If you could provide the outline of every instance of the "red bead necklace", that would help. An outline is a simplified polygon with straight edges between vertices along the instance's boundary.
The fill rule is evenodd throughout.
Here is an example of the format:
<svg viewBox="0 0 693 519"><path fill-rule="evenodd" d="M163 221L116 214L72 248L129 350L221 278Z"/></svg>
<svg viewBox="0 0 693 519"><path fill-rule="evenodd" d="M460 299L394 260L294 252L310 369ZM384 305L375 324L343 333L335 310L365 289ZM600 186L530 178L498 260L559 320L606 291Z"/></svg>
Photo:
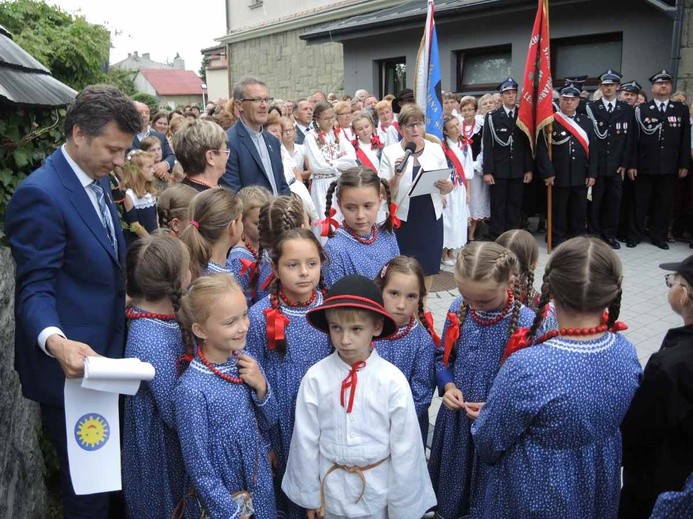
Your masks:
<svg viewBox="0 0 693 519"><path fill-rule="evenodd" d="M603 323L595 327L574 329L572 328L564 328L551 330L546 333L537 339L533 344L539 344L558 336L584 336L595 335L605 333L608 329L607 323Z"/></svg>
<svg viewBox="0 0 693 519"><path fill-rule="evenodd" d="M240 377L236 377L222 372L217 368L209 361L208 361L203 352L202 345L201 343L198 347L197 355L204 366L206 367L213 373L222 379L230 383L237 384L242 384L245 382ZM236 353L232 354L237 357Z"/></svg>
<svg viewBox="0 0 693 519"><path fill-rule="evenodd" d="M387 338L387 340L395 340L401 338L405 336L411 331L414 326L415 321L414 316L411 316L408 325L403 330L399 331L395 334Z"/></svg>
<svg viewBox="0 0 693 519"><path fill-rule="evenodd" d="M470 308L470 313L473 320L480 326L491 326L496 324L505 318L509 312L512 307L514 302L514 298L512 290L507 290L507 297L508 299L507 304L498 316L488 319L484 319L478 316L477 312L473 309Z"/></svg>
<svg viewBox="0 0 693 519"><path fill-rule="evenodd" d="M126 319L143 319L147 318L152 319L156 319L164 321L168 321L175 320L176 318L175 314L164 314L142 311L137 310L131 307L126 310Z"/></svg>
<svg viewBox="0 0 693 519"><path fill-rule="evenodd" d="M188 181L192 182L199 185L205 186L211 189L218 187L218 185L214 186L208 183L198 179L192 178L194 177L187 176Z"/></svg>
<svg viewBox="0 0 693 519"><path fill-rule="evenodd" d="M360 243L367 245L374 243L377 238L378 233L378 229L376 225L373 225L371 229L371 238L365 238L361 236L355 231L351 228L345 223L343 223L343 227L349 234L351 236Z"/></svg>
<svg viewBox="0 0 693 519"><path fill-rule="evenodd" d="M242 239L243 243L245 247L253 256L257 261L258 257L258 251L244 238Z"/></svg>
<svg viewBox="0 0 693 519"><path fill-rule="evenodd" d="M316 299L317 295L317 290L313 289L311 296L309 300L305 302L300 302L294 301L287 297L282 288L279 291L279 297L287 306L292 307L307 307L311 305Z"/></svg>

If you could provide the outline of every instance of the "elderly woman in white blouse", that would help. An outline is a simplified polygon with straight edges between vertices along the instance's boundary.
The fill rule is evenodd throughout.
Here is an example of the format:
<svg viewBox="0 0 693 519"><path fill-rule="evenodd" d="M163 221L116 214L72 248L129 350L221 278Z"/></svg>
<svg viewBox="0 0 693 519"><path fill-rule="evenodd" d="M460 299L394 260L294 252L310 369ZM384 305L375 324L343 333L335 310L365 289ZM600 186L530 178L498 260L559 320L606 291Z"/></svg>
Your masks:
<svg viewBox="0 0 693 519"><path fill-rule="evenodd" d="M432 280L431 276L438 273L440 269L440 261L443 245L443 224L442 213L445 195L453 190L453 183L449 180L438 181L435 185L439 192L432 194L413 197L408 196L413 180L421 169L428 171L448 168L446 157L440 145L424 139L425 130L424 113L421 107L415 104L408 104L401 108L398 120L403 139L398 143L388 146L383 150L378 176L388 181L393 200L399 206L395 214L401 221L401 225L395 232L401 254L415 257L422 264L428 287ZM412 142L416 147L416 151L410 157L401 173L396 173L396 167L404 158L406 146Z"/></svg>

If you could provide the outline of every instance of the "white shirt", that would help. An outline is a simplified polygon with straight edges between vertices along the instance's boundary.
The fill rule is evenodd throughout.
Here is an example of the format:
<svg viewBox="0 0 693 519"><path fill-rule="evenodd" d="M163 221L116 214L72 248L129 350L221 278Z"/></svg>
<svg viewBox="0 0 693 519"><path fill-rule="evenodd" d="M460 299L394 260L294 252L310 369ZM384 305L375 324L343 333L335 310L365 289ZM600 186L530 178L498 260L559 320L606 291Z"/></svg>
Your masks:
<svg viewBox="0 0 693 519"><path fill-rule="evenodd" d="M666 111L668 105L668 101L667 100L661 101L655 99L656 106L658 111Z"/></svg>
<svg viewBox="0 0 693 519"><path fill-rule="evenodd" d="M436 502L427 468L420 430L409 385L403 374L393 365L383 359L373 350L364 367L358 371L352 412L348 413L340 404L341 384L351 369L335 352L310 368L302 380L297 398L295 425L282 489L293 502L306 509L320 508L320 488L322 479L333 464L362 467L385 459L379 466L363 472L366 482L362 499L355 503L363 487L359 476L337 469L326 478L326 502L328 516L362 517L385 516L391 519L409 519L421 517ZM349 400L348 391L344 400Z"/></svg>
<svg viewBox="0 0 693 519"><path fill-rule="evenodd" d="M606 110L611 111L615 110L616 104L616 99L610 101L605 99L606 98L602 98L602 101Z"/></svg>

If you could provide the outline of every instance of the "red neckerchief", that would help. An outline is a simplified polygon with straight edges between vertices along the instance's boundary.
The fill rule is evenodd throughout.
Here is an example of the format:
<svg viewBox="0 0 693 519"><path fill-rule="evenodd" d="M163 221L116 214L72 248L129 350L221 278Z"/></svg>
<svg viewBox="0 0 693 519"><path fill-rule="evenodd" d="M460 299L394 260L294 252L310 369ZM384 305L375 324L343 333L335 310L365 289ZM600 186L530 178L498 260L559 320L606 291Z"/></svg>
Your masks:
<svg viewBox="0 0 693 519"><path fill-rule="evenodd" d="M345 408L347 413L351 413L353 406L356 388L358 380L357 371L366 366L365 361L357 361L351 368L348 374L341 384L340 403ZM345 393L349 391L348 405L345 407Z"/></svg>
<svg viewBox="0 0 693 519"><path fill-rule="evenodd" d="M476 125L476 123L472 123L471 127L470 128L469 134L468 135L465 129L466 125L466 124L463 120L462 125L462 142L463 146L472 145L474 141L471 137L472 137L474 129Z"/></svg>
<svg viewBox="0 0 693 519"><path fill-rule="evenodd" d="M450 149L447 143L447 139L443 139L443 149L446 156L449 161L453 166L454 172L455 185L458 186L461 184L467 188L467 181L465 177L464 167L452 149Z"/></svg>
<svg viewBox="0 0 693 519"><path fill-rule="evenodd" d="M453 346L460 336L460 328L458 315L454 312L448 312L447 319L450 323L444 336L444 346L443 365L447 368Z"/></svg>
<svg viewBox="0 0 693 519"><path fill-rule="evenodd" d="M371 138L371 149L373 150L377 149L382 150L383 146L384 146L376 132L374 133Z"/></svg>

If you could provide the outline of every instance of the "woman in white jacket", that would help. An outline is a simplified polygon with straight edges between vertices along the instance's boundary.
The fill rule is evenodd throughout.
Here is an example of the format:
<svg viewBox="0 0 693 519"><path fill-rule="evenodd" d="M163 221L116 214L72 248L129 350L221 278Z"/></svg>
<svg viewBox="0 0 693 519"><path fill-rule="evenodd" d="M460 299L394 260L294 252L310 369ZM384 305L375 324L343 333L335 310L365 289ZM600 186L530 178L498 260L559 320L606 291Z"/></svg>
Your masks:
<svg viewBox="0 0 693 519"><path fill-rule="evenodd" d="M413 180L421 169L427 171L447 168L447 161L441 146L423 138L425 131L424 112L418 105L410 104L402 106L398 121L403 138L399 143L388 146L383 150L378 176L388 181L393 201L398 207L395 214L401 221L401 225L395 232L400 250L403 255L415 257L422 264L428 288L432 280L431 276L439 272L443 241L443 223L442 214L444 197L453 190L453 183L449 180L438 181L435 186L439 189L438 193L413 197L408 196ZM414 143L417 151L410 157L401 173L396 173L395 168L404 158L406 145Z"/></svg>

